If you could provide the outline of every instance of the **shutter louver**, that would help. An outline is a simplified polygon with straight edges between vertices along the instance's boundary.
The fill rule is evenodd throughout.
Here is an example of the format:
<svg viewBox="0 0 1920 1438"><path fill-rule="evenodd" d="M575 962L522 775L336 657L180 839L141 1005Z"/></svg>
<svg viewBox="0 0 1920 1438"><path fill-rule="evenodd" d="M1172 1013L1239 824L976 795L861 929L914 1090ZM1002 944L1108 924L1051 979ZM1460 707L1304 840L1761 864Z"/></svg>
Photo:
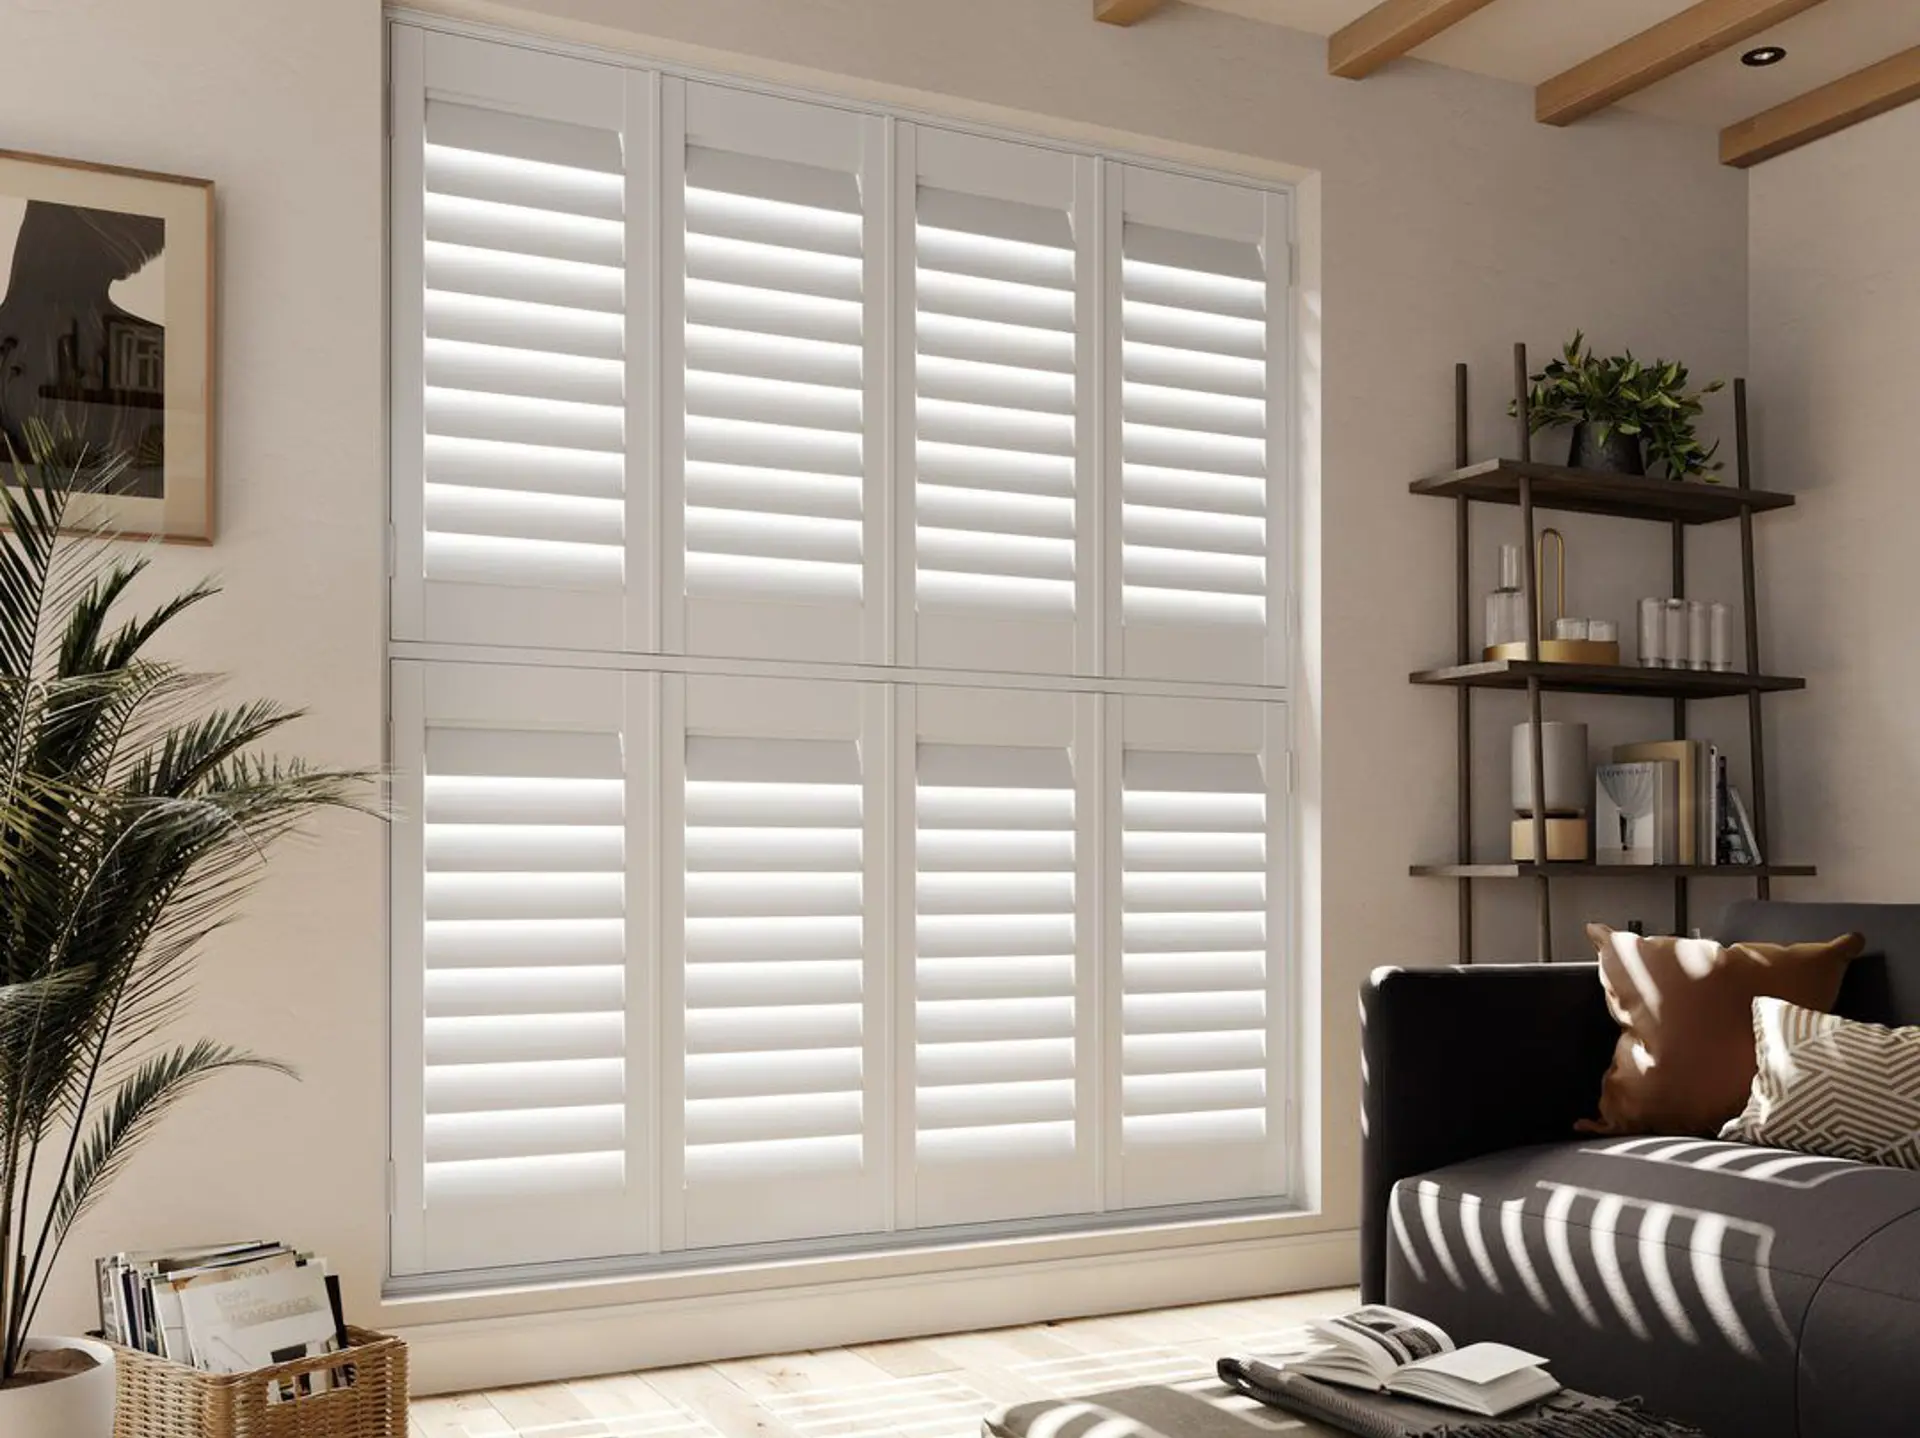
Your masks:
<svg viewBox="0 0 1920 1438"><path fill-rule="evenodd" d="M596 616L593 632L617 637L625 582L626 296L625 182L622 137L616 132L430 99L425 117L423 286L424 568L427 632L454 638L524 637L528 622ZM587 600L541 599L528 593L583 593Z"/></svg>
<svg viewBox="0 0 1920 1438"><path fill-rule="evenodd" d="M427 735L425 789L426 1199L429 1204L448 1198L618 1188L624 1185L625 913L624 784L619 736L430 728Z"/></svg>
<svg viewBox="0 0 1920 1438"><path fill-rule="evenodd" d="M872 1150L870 981L867 781L859 736L864 686L709 678L687 680L683 837L683 1172L687 1246L849 1232L872 1225L866 1195L877 1192L878 1157ZM795 727L768 735L783 715ZM818 737L837 726L847 738ZM807 724L809 713L832 722Z"/></svg>
<svg viewBox="0 0 1920 1438"><path fill-rule="evenodd" d="M1075 1147L1076 979L1075 796L1071 763L1063 752L921 745L916 799L917 907L915 974L917 1044L917 1151L920 1162L1061 1157Z"/></svg>
<svg viewBox="0 0 1920 1438"><path fill-rule="evenodd" d="M1268 258L1275 246L1263 198L1253 192L1128 169L1121 243L1121 604L1128 673L1258 681L1268 680L1273 506L1276 430L1270 414L1282 290L1271 283ZM1187 228L1181 219L1190 212L1195 224L1216 220L1216 232Z"/></svg>
<svg viewBox="0 0 1920 1438"><path fill-rule="evenodd" d="M863 191L864 122L842 111L689 85L683 166L684 264L684 581L687 648L711 652L860 658L865 581L869 403L868 201ZM795 604L806 607L797 623L787 617Z"/></svg>
<svg viewBox="0 0 1920 1438"><path fill-rule="evenodd" d="M917 227L917 479L916 486L918 601L924 607L972 608L1068 619L1075 609L1075 275L1073 238L1066 217L922 188Z"/></svg>
<svg viewBox="0 0 1920 1438"><path fill-rule="evenodd" d="M1069 158L1010 144L922 129L918 136L919 181L914 204L914 592L923 664L972 664L991 656L996 667L1071 668L1078 601L1082 328L1082 269L1075 229L1076 171Z"/></svg>
<svg viewBox="0 0 1920 1438"><path fill-rule="evenodd" d="M1121 1003L1119 1133L1126 1204L1234 1198L1275 1191L1284 1137L1275 1118L1278 1020L1272 1006L1283 936L1274 930L1275 815L1262 754L1280 734L1279 710L1207 701L1129 700L1131 714L1159 707L1140 722L1153 726L1142 739L1129 738L1122 758L1119 910ZM1198 752L1159 746L1184 729L1200 738L1244 741L1252 752Z"/></svg>

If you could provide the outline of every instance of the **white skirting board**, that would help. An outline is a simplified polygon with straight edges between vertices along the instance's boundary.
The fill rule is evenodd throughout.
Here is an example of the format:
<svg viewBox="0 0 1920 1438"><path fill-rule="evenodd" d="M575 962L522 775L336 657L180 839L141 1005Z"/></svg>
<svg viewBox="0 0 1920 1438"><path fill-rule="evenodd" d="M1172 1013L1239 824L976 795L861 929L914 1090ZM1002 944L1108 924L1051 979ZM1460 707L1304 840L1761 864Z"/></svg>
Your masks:
<svg viewBox="0 0 1920 1438"><path fill-rule="evenodd" d="M1358 1276L1357 1232L1343 1230L1316 1234L1253 1237L1229 1242L752 1290L587 1308L394 1327L409 1345L411 1389L417 1397L766 1354L1352 1285Z"/></svg>

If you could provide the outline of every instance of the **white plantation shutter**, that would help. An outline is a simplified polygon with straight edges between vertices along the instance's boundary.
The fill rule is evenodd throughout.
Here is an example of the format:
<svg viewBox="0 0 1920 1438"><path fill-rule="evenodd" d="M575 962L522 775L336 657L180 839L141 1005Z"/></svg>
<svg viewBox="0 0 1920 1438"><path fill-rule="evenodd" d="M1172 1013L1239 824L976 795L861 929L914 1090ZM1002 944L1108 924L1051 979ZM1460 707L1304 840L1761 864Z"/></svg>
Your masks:
<svg viewBox="0 0 1920 1438"><path fill-rule="evenodd" d="M420 818L394 865L396 925L411 924L425 965L401 1000L418 1017L419 1085L398 1117L419 1126L422 1162L408 1236L428 1269L588 1256L642 1246L647 1175L633 1171L634 1155L645 1151L646 1121L634 1111L641 1077L630 1060L645 1035L630 1030L631 989L647 947L630 936L629 871L646 847L631 841L626 732L648 679L407 664L396 668L396 727L406 726L425 763L402 777L403 800Z"/></svg>
<svg viewBox="0 0 1920 1438"><path fill-rule="evenodd" d="M1287 759L1291 211L1284 194L621 62L539 51L402 21L391 25L392 1261L396 1276L727 1250L1287 1195L1292 1071Z"/></svg>
<svg viewBox="0 0 1920 1438"><path fill-rule="evenodd" d="M1128 1206L1246 1197L1282 1191L1285 1138L1283 1082L1284 910L1277 876L1284 837L1284 718L1278 706L1132 697L1121 701L1120 892L1109 900L1118 907L1119 990L1118 1203Z"/></svg>
<svg viewBox="0 0 1920 1438"><path fill-rule="evenodd" d="M1090 697L922 689L900 700L914 744L912 904L902 946L911 955L912 1075L914 1162L910 1221L919 1226L1084 1211L1095 1201L1094 1066L1098 1052L1091 1029L1091 875L1095 700Z"/></svg>
<svg viewBox="0 0 1920 1438"><path fill-rule="evenodd" d="M1122 673L1273 683L1284 677L1284 592L1273 585L1284 572L1284 383L1290 254L1285 201L1261 192L1131 167L1116 167L1120 175L1119 459Z"/></svg>
<svg viewBox="0 0 1920 1438"><path fill-rule="evenodd" d="M1083 553L1084 413L1091 406L1092 161L1026 146L918 127L913 138L912 268L914 383L913 588L915 661L924 664L1072 671L1091 667L1091 652L1076 653L1077 617L1090 608L1090 563Z"/></svg>
<svg viewBox="0 0 1920 1438"><path fill-rule="evenodd" d="M885 696L869 686L689 677L682 691L682 882L662 903L669 916L668 952L685 955L677 1004L665 997L684 1052L680 1214L668 1222L690 1246L863 1231L878 1226L885 1156L877 1151L879 1062L884 1030L875 975L883 940L866 918L867 897L882 873L868 788L875 784Z"/></svg>
<svg viewBox="0 0 1920 1438"><path fill-rule="evenodd" d="M682 422L682 576L683 646L692 652L842 659L877 658L878 625L868 632L868 487L881 447L867 430L878 392L881 327L868 317L884 247L878 242L879 206L869 196L884 143L882 122L844 111L703 85L686 85L668 162L679 221L669 249L668 305L680 312L685 359L675 416Z"/></svg>
<svg viewBox="0 0 1920 1438"><path fill-rule="evenodd" d="M628 133L630 77L614 66L569 66L552 56L499 55L499 48L446 36L427 36L395 53L421 74L425 102L396 116L395 207L418 215L419 249L395 257L396 474L418 477L396 492L394 610L399 631L422 638L524 643L565 637L571 644L614 648L640 643L632 618L646 574L627 554L631 269L647 258L635 252L628 212L627 147L649 138Z"/></svg>

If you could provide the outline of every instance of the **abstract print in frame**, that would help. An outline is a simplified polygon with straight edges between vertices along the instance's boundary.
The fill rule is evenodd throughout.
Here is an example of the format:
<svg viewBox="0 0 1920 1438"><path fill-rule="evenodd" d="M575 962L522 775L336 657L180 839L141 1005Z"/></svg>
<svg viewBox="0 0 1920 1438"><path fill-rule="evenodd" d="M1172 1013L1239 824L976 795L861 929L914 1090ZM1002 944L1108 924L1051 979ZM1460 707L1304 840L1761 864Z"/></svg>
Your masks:
<svg viewBox="0 0 1920 1438"><path fill-rule="evenodd" d="M75 527L186 542L211 542L214 536L213 434L213 182L0 150L0 434L16 455L23 454L23 425L39 416L82 441L86 458L126 454L127 467L75 513Z"/></svg>

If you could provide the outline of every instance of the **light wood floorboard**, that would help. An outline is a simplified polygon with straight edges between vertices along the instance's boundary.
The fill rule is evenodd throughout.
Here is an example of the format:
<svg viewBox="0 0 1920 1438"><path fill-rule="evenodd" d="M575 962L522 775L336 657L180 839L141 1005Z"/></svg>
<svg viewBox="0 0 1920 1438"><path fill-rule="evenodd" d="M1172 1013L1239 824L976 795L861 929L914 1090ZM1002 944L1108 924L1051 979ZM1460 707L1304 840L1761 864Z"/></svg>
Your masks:
<svg viewBox="0 0 1920 1438"><path fill-rule="evenodd" d="M1007 1404L1153 1382L1179 1383L1203 1380L1224 1351L1289 1347L1307 1319L1340 1311L1359 1301L1354 1290L1334 1290L778 1355L420 1400L412 1407L411 1438L975 1438L984 1413Z"/></svg>

